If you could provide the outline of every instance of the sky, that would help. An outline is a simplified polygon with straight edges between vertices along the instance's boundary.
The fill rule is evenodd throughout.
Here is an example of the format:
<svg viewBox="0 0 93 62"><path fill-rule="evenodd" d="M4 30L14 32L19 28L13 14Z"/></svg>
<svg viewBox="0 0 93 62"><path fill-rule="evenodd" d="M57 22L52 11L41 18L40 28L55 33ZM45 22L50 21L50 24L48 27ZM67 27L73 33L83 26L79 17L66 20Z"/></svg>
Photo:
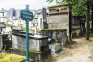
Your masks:
<svg viewBox="0 0 93 62"><path fill-rule="evenodd" d="M10 8L21 9L25 9L25 5L28 4L30 9L32 10L36 10L41 8L44 7L55 5L56 5L55 2L49 4L49 3L45 1L47 0L0 0L0 9L4 8L5 9L9 10Z"/></svg>

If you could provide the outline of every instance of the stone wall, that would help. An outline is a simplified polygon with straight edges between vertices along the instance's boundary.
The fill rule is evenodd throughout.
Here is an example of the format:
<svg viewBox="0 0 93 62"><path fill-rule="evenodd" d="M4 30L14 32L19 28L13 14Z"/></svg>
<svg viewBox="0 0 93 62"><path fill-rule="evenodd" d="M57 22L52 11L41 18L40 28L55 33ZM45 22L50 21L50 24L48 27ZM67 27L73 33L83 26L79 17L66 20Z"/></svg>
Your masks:
<svg viewBox="0 0 93 62"><path fill-rule="evenodd" d="M67 29L68 32L69 32L69 23L68 19L69 17L65 15L53 15L48 17L48 21L47 21L49 29ZM70 33L68 33L66 33L68 34Z"/></svg>

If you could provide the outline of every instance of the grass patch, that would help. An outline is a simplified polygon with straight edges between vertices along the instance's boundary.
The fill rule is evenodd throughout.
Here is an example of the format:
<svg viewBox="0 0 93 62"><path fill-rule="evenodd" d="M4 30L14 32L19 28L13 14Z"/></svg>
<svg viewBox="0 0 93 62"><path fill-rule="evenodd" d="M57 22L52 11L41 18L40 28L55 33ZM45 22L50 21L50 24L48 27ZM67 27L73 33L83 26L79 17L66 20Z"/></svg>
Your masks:
<svg viewBox="0 0 93 62"><path fill-rule="evenodd" d="M19 62L25 60L27 58L24 56L13 54L7 53L3 52L5 53L1 53L0 56L2 57L0 60L0 62ZM2 55L3 56L1 56L1 55Z"/></svg>
<svg viewBox="0 0 93 62"><path fill-rule="evenodd" d="M4 58L4 56L0 55L0 59Z"/></svg>

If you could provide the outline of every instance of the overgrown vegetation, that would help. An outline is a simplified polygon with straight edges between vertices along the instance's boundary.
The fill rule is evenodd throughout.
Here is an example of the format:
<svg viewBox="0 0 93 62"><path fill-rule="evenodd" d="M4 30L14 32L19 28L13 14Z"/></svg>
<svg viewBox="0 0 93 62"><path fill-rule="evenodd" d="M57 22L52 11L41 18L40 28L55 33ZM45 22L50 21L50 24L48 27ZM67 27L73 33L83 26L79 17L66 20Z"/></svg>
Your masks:
<svg viewBox="0 0 93 62"><path fill-rule="evenodd" d="M56 1L57 6L58 5L71 4L73 8L72 9L72 14L75 15L84 15L82 16L86 15L86 8L87 0L47 0L47 2L51 2L50 3L54 1ZM93 0L89 0L90 4L93 4Z"/></svg>
<svg viewBox="0 0 93 62"><path fill-rule="evenodd" d="M25 56L21 56L19 55L7 53L4 52L0 54L0 59L1 57L0 62L19 62L25 60L26 57Z"/></svg>

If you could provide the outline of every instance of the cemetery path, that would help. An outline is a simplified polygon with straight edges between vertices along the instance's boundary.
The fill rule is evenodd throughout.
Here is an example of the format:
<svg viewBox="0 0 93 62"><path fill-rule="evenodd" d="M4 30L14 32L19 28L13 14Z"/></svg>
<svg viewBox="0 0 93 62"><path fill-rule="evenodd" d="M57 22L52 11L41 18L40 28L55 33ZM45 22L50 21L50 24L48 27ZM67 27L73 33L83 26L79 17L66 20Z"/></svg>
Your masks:
<svg viewBox="0 0 93 62"><path fill-rule="evenodd" d="M67 51L66 53L64 52L65 54L68 53L68 55L65 58L62 58L63 55L63 52L62 55L59 56L58 60L56 62L93 62L92 60L93 58L92 58L92 53L91 53L91 50L93 48L91 45L93 44L92 40L93 41L92 37L91 40L88 41L86 41L85 38L78 38L78 39L73 39L73 43L67 46L67 49L65 51ZM92 42L92 43L91 43ZM91 47L92 47L92 48ZM69 55L69 56L68 56Z"/></svg>
<svg viewBox="0 0 93 62"><path fill-rule="evenodd" d="M75 38L74 38L72 42L65 46L65 49L62 53L57 56L52 56L52 58L47 59L46 62L93 62L93 54L92 56L93 50L93 36L89 38L91 39L90 40L86 40L85 37Z"/></svg>
<svg viewBox="0 0 93 62"><path fill-rule="evenodd" d="M62 54L58 57L56 62L93 62L93 55L92 57L93 49L93 38L91 37L89 41L84 39L86 38L84 37L80 38L77 38L73 39L73 42L66 46L66 49ZM65 55L63 53L67 54L65 57L61 57ZM66 52L67 53L65 53L65 52Z"/></svg>

